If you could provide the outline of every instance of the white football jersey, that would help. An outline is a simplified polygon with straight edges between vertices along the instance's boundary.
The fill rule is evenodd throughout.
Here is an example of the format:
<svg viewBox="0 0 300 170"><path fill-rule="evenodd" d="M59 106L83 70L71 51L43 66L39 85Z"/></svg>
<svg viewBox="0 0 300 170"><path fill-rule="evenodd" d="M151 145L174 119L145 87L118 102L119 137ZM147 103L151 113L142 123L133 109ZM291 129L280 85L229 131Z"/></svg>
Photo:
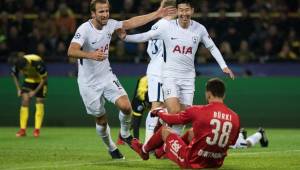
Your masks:
<svg viewBox="0 0 300 170"><path fill-rule="evenodd" d="M109 53L109 47L111 39L113 32L117 29L122 28L123 23L112 19L109 19L107 24L100 30L95 28L90 20L80 25L75 34L71 42L75 42L81 45L83 51L95 51L100 50L104 52L108 55ZM104 82L108 76L112 73L109 61L107 57L104 61L99 61L88 59L78 59L78 82L86 84L100 84Z"/></svg>
<svg viewBox="0 0 300 170"><path fill-rule="evenodd" d="M150 61L147 68L147 75L151 75L162 76L163 58L163 50L164 52L163 45L163 41L161 40L156 39L152 39L148 41L148 43L147 52L150 58ZM157 28L160 22L157 22L157 23L153 25L151 29Z"/></svg>
<svg viewBox="0 0 300 170"><path fill-rule="evenodd" d="M170 21L162 19L158 23L155 27L152 27L152 30L147 33L154 39L158 39L163 40L163 59L165 63L163 66L163 77L176 78L195 78L195 68L194 64L195 54L198 48L199 43L202 42L205 46L207 48L214 46L214 44L209 35L205 27L199 23L195 21L191 20L189 27L186 30L179 25L178 20L174 20Z"/></svg>
<svg viewBox="0 0 300 170"><path fill-rule="evenodd" d="M154 39L149 41L148 40L148 45L147 52L150 57L150 61L147 68L147 75L153 75L162 76L163 60L163 42L162 40Z"/></svg>

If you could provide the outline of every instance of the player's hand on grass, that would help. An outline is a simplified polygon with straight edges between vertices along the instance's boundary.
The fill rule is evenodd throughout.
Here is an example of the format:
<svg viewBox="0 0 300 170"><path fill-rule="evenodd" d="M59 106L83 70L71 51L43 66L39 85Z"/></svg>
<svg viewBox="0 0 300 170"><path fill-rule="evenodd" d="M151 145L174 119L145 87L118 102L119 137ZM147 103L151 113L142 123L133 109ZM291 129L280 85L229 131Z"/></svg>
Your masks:
<svg viewBox="0 0 300 170"><path fill-rule="evenodd" d="M158 108L153 110L152 110L150 114L151 117L158 117L158 114L165 111L164 110L163 108Z"/></svg>
<svg viewBox="0 0 300 170"><path fill-rule="evenodd" d="M229 74L230 78L234 80L235 79L235 75L234 74L231 70L232 69L230 69L227 67L223 69L223 72L227 74Z"/></svg>
<svg viewBox="0 0 300 170"><path fill-rule="evenodd" d="M90 52L88 58L93 60L102 61L106 59L108 55L100 50L98 49L99 50Z"/></svg>

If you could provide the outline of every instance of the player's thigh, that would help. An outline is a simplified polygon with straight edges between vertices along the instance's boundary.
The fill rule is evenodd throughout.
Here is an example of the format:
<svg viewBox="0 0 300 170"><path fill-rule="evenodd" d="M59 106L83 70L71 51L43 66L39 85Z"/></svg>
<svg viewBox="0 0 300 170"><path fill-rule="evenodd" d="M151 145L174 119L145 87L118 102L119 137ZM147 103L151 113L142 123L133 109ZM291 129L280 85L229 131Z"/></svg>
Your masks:
<svg viewBox="0 0 300 170"><path fill-rule="evenodd" d="M193 79L184 79L179 81L180 91L179 99L180 103L184 105L189 106L193 104L193 101L195 89L195 80Z"/></svg>
<svg viewBox="0 0 300 170"><path fill-rule="evenodd" d="M162 81L160 77L159 76L147 75L148 79L148 94L149 102L163 102L163 96L162 85Z"/></svg>
<svg viewBox="0 0 300 170"><path fill-rule="evenodd" d="M165 148L167 158L168 158L176 163L181 167L188 167L188 161L186 160L187 150L187 146L183 140L182 141L181 137L176 134L170 133L166 139L165 144L166 145Z"/></svg>
<svg viewBox="0 0 300 170"><path fill-rule="evenodd" d="M113 75L111 79L109 80L108 81L104 88L103 94L106 99L111 102L115 104L118 99L122 97L121 102L129 102L129 99L125 97L125 98L122 96L127 96L127 94L120 82L118 81L117 77Z"/></svg>
<svg viewBox="0 0 300 170"><path fill-rule="evenodd" d="M104 115L105 113L105 109L104 107L105 103L105 99L103 96L103 91L104 87L98 86L92 86L79 84L79 90L83 101L86 108L87 113L96 117L100 117Z"/></svg>
<svg viewBox="0 0 300 170"><path fill-rule="evenodd" d="M179 98L180 91L180 87L178 85L178 80L175 78L163 78L163 90L164 100L171 98Z"/></svg>

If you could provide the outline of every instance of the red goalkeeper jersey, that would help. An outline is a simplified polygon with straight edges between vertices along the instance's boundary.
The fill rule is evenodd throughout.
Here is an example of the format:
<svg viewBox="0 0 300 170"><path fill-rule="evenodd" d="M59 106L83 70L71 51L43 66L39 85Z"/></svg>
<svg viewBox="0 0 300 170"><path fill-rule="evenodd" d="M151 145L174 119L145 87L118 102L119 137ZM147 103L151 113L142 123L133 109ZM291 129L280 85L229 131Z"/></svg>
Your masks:
<svg viewBox="0 0 300 170"><path fill-rule="evenodd" d="M190 143L187 147L187 153L186 158L191 167L195 168L212 167L218 167L222 165L225 157L226 157L229 145L233 145L236 141L239 131L240 127L240 123L239 116L235 112L228 108L224 103L214 102L207 105L199 106L193 106L188 108L184 111L175 114L159 113L159 117L164 121L169 124L186 124L191 122L193 127L194 137Z"/></svg>

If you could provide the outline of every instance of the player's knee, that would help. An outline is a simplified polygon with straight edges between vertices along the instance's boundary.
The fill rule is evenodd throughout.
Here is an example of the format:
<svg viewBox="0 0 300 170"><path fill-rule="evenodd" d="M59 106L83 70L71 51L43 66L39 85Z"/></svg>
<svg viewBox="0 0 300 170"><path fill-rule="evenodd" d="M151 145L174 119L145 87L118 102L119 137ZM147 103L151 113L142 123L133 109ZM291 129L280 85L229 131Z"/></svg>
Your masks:
<svg viewBox="0 0 300 170"><path fill-rule="evenodd" d="M105 126L106 128L106 126L108 122L107 123L107 118L103 116L101 117L97 117L96 119L96 123L101 126Z"/></svg>
<svg viewBox="0 0 300 170"><path fill-rule="evenodd" d="M125 104L121 106L120 109L125 115L130 115L132 111L132 108L130 104Z"/></svg>
<svg viewBox="0 0 300 170"><path fill-rule="evenodd" d="M30 100L29 98L23 98L21 103L23 107L24 106L29 106Z"/></svg>

